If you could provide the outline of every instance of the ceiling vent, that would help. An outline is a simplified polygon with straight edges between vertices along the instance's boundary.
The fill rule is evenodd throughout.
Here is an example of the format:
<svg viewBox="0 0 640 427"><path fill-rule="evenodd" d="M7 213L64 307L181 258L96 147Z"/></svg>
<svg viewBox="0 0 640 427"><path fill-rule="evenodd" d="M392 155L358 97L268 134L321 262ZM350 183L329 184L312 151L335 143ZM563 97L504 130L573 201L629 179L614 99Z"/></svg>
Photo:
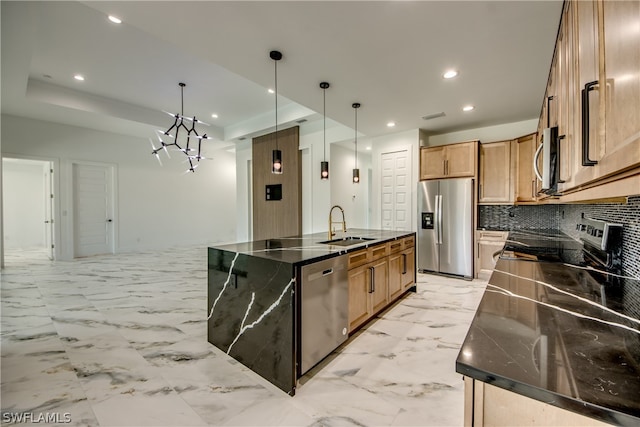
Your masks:
<svg viewBox="0 0 640 427"><path fill-rule="evenodd" d="M296 123L301 124L307 122L307 119L299 119L301 120L297 120Z"/></svg>
<svg viewBox="0 0 640 427"><path fill-rule="evenodd" d="M435 119L436 118L445 116L445 113L443 112L436 112L438 113L434 113L427 115L423 116L422 119L425 120Z"/></svg>
<svg viewBox="0 0 640 427"><path fill-rule="evenodd" d="M239 137L238 140L241 141L245 140L247 138L245 137Z"/></svg>

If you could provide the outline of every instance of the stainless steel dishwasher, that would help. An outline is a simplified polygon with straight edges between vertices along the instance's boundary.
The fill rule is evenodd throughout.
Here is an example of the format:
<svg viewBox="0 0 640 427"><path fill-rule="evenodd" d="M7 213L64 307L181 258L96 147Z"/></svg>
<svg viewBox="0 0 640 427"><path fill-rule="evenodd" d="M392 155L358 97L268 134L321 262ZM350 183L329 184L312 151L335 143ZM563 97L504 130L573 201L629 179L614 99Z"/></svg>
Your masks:
<svg viewBox="0 0 640 427"><path fill-rule="evenodd" d="M347 255L343 255L301 267L301 371L302 375L319 362L348 338L348 286Z"/></svg>

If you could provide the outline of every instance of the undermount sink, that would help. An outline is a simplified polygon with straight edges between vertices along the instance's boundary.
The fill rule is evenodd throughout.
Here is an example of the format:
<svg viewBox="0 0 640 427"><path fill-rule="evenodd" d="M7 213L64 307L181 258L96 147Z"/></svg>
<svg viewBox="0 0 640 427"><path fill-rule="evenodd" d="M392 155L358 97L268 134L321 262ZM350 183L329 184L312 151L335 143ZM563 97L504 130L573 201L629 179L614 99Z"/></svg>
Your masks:
<svg viewBox="0 0 640 427"><path fill-rule="evenodd" d="M331 240L318 242L318 243L323 244L343 246L348 246L362 243L368 241L375 240L374 238L358 237L345 237L343 238L335 239Z"/></svg>

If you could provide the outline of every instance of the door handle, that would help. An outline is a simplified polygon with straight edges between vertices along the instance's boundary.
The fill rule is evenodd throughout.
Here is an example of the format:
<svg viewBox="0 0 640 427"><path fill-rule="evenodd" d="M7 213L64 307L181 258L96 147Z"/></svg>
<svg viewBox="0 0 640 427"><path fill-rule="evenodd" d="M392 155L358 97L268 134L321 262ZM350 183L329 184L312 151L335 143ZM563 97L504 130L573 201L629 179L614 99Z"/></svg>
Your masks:
<svg viewBox="0 0 640 427"><path fill-rule="evenodd" d="M590 143L589 138L589 126L590 122L589 107L589 92L594 90L594 86L598 85L598 80L586 83L582 92L582 166L593 166L597 164L597 161L589 159L589 147Z"/></svg>
<svg viewBox="0 0 640 427"><path fill-rule="evenodd" d="M370 282L369 293L371 293L375 292L375 267L371 267L369 268L370 274Z"/></svg>

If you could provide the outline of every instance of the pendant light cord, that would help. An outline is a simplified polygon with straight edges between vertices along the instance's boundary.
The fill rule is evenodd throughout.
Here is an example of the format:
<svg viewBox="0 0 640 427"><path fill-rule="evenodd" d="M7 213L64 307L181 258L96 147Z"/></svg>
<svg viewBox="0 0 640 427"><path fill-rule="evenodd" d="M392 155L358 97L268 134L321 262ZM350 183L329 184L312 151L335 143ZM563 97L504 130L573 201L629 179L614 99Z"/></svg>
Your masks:
<svg viewBox="0 0 640 427"><path fill-rule="evenodd" d="M323 89L323 161L326 161L326 89L327 88Z"/></svg>
<svg viewBox="0 0 640 427"><path fill-rule="evenodd" d="M357 108L354 108L355 112L355 167L357 170Z"/></svg>
<svg viewBox="0 0 640 427"><path fill-rule="evenodd" d="M185 117L184 116L184 88L186 85L186 84L181 82L179 85L181 88L181 116Z"/></svg>
<svg viewBox="0 0 640 427"><path fill-rule="evenodd" d="M277 60L274 61L275 77L275 130L276 150L278 150L278 98L277 100L278 93L278 89L277 84L278 86L277 71Z"/></svg>

